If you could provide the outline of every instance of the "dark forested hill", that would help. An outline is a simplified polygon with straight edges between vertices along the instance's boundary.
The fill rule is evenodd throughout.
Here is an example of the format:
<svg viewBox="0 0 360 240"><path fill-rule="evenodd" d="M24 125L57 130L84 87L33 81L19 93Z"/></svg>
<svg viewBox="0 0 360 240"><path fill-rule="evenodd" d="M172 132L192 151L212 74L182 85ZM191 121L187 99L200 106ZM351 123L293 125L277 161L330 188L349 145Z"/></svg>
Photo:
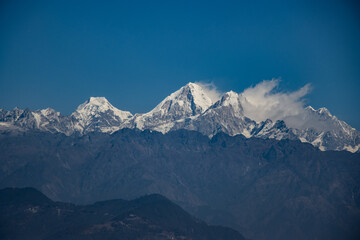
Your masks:
<svg viewBox="0 0 360 240"><path fill-rule="evenodd" d="M131 201L117 200L98 202L92 205L80 206L66 203L54 202L49 199L40 192L32 188L7 188L0 191L0 239L102 239L193 239L211 239L215 240L222 239L231 239L245 240L236 230L218 226L208 226L203 222L191 216L178 206L159 194L148 195Z"/></svg>
<svg viewBox="0 0 360 240"><path fill-rule="evenodd" d="M160 193L208 223L228 226L234 228L249 238L259 239L360 239L360 154L337 151L321 151L308 144L297 141L250 138L239 136L231 137L222 133L218 134L211 139L196 132L182 130L170 132L164 135L156 132L123 129L111 135L98 133L91 133L80 137L36 132L27 132L19 134L3 133L0 137L0 187L34 187L39 189L52 199L80 203L87 203L114 198L131 199L147 194Z"/></svg>

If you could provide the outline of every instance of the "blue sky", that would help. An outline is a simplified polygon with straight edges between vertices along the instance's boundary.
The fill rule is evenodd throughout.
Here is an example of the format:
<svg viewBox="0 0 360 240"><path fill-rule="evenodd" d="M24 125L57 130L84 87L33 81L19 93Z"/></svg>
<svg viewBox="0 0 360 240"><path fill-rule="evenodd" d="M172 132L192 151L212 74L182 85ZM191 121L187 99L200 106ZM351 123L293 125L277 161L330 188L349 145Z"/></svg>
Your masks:
<svg viewBox="0 0 360 240"><path fill-rule="evenodd" d="M135 113L148 111L169 94L191 81L213 82L222 92L233 90L239 92L266 79L281 78L280 91L294 91L309 83L313 86L311 93L305 97L306 102L316 108L325 106L334 114L354 127L360 130L360 113L359 109L360 95L360 8L356 1L129 1L27 1L5 0L0 2L0 108L11 109L15 107L35 109L50 107L67 115L90 96L104 96L117 108Z"/></svg>

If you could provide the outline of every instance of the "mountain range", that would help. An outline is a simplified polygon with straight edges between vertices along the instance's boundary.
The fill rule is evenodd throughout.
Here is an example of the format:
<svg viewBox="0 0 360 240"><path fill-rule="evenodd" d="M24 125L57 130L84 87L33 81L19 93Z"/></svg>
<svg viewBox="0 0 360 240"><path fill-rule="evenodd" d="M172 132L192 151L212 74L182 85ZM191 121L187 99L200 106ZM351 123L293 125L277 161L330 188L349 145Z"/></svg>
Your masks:
<svg viewBox="0 0 360 240"><path fill-rule="evenodd" d="M287 116L282 119L268 119L261 121L255 121L246 114L257 109L248 109L244 112L244 107L249 101L244 94L239 94L231 91L224 94L219 98L214 98L202 84L189 83L167 97L148 113L132 115L130 112L117 109L105 97L91 97L77 108L70 116L64 116L50 108L34 111L27 109L0 110L0 131L24 132L30 130L36 130L54 133L62 133L69 136L73 134L82 135L91 132L113 133L124 128L133 128L156 131L163 133L180 129L184 129L197 131L211 138L219 132L223 132L231 136L240 135L247 137L268 138L280 140L285 139L298 140L302 142L309 143L323 151L328 150L343 150L354 152L360 152L360 132L331 114L326 108L314 109L310 106L304 108L301 112Z"/></svg>
<svg viewBox="0 0 360 240"><path fill-rule="evenodd" d="M349 125L331 114L326 108L314 109L310 106L306 107L300 113L287 116L283 119L267 119L263 121L256 121L247 116L244 110L244 104L248 100L243 95L231 91L224 94L218 100L211 96L207 89L196 83L189 83L177 91L168 96L152 110L148 113L132 115L130 112L117 109L104 97L91 97L77 108L70 116L64 116L50 108L34 111L27 109L23 110L16 108L12 110L6 110L0 109L0 131L16 131L39 130L54 133L59 132L67 135L78 134L82 135L91 132L113 133L123 128L136 128L142 130L150 130L165 133L175 130L184 129L197 131L211 138L219 132L223 132L232 136L240 134L248 138L250 137L299 140L303 142L310 143L322 150L346 150L352 152L360 152L360 133ZM292 126L294 122L297 122L296 126Z"/></svg>
<svg viewBox="0 0 360 240"><path fill-rule="evenodd" d="M56 201L84 204L111 199L123 199L128 200L155 193L162 195L179 205L191 214L209 224L231 227L248 238L257 240L350 239L359 239L360 209L360 154L343 151L321 151L310 144L294 140L284 139L279 141L275 139L247 138L242 135L230 136L220 131L210 139L199 132L181 129L163 134L155 131L124 128L111 134L96 132L91 132L84 135L66 135L59 133L28 131L18 134L11 132L0 132L0 188L11 187L34 187Z"/></svg>
<svg viewBox="0 0 360 240"><path fill-rule="evenodd" d="M231 91L219 96L201 84L189 83L167 97L148 113L135 114L117 109L103 97L92 97L82 104L70 115L64 116L50 108L34 111L27 109L0 110L0 188L15 187L32 187L38 189L54 201L69 202L82 205L82 207L45 200L45 208L12 206L0 203L4 220L14 219L12 227L17 228L18 219L29 220L38 213L43 213L54 221L44 227L44 237L55 237L55 230L60 238L75 236L81 238L84 231L94 233L94 237L112 237L113 230L132 234L141 232L150 238L161 232L168 234L166 238L170 239L177 233L188 238L199 239L187 228L169 232L165 221L155 223L155 232L142 222L144 215L140 216L140 220L131 225L126 216L114 220L106 217L106 212L94 210L93 202L111 199L125 199L118 202L121 206L134 206L132 199L151 194L161 194L193 215L209 224L231 227L248 238L260 240L311 239L359 239L360 209L360 138L359 132L330 113L326 108L314 109L298 101L280 106L280 101L286 102L286 96L281 95L268 103L254 91L239 93ZM57 222L57 209L74 212L90 221L80 233L68 228L64 222ZM177 216L186 216L170 206L161 219L171 220ZM198 224L187 218L201 234L216 231L204 223ZM158 195L151 195L150 199L161 200L166 208L168 201ZM119 219L132 227L133 231L117 224ZM239 234L220 228L218 234ZM288 96L295 99L303 95L301 91ZM48 199L29 189L37 199ZM94 226L106 226L100 232L94 231ZM63 232L52 228L61 224ZM75 225L79 223L76 217L71 221ZM30 222L19 222L22 227ZM27 195L21 195L20 199L27 199ZM66 219L74 217L71 213ZM102 214L104 218L97 219Z"/></svg>

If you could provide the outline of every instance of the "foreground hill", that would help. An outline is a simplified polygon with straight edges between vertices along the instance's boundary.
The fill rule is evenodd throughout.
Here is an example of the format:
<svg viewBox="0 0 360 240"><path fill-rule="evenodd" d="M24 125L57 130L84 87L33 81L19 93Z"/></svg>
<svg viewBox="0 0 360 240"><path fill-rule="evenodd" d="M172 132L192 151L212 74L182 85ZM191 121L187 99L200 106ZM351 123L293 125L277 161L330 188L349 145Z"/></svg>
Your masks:
<svg viewBox="0 0 360 240"><path fill-rule="evenodd" d="M0 190L0 239L7 239L165 239L234 239L243 240L244 238L236 231L228 228L217 226L208 226L203 222L191 216L178 206L159 194L148 195L131 201L119 200L114 200L99 202L91 205L81 206L65 203L52 201L40 192L32 188L7 188Z"/></svg>
<svg viewBox="0 0 360 240"><path fill-rule="evenodd" d="M247 138L240 135L232 137L222 133L217 134L211 139L197 132L182 130L162 134L157 132L123 129L111 135L96 133L80 136L69 136L39 132L27 132L20 134L4 133L0 135L0 187L34 187L39 189L52 199L80 203L89 203L101 200L120 198L125 199L133 199L147 194L160 193L208 223L233 227L246 237L256 239L359 239L360 211L360 154L343 151L321 151L309 144L304 144L299 141Z"/></svg>

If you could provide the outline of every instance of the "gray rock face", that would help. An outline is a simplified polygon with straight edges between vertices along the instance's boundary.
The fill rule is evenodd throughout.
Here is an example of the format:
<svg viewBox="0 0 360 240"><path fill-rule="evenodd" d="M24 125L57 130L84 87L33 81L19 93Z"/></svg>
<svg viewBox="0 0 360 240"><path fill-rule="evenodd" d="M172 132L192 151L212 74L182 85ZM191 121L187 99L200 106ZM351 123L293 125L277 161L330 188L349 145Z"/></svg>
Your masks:
<svg viewBox="0 0 360 240"><path fill-rule="evenodd" d="M50 108L42 110L32 111L28 109L24 110L16 108L10 111L0 110L0 131L16 131L37 130L54 133L63 133L67 135L78 134L82 135L91 132L113 133L124 128L137 128L141 130L150 130L165 133L176 130L184 129L197 131L211 138L219 132L223 132L232 136L241 134L247 137L270 138L279 140L284 139L298 140L309 143L323 151L328 150L343 150L354 152L360 152L360 133L345 122L338 119L325 108L315 110L310 106L304 109L301 113L275 121L268 119L261 122L256 122L244 114L243 105L244 98L239 94L232 91L226 93L217 101L213 100L207 90L194 83L189 83L167 97L151 111L147 113L133 115L129 112L120 110L111 105L104 97L92 97L87 101L79 106L70 116L64 116Z"/></svg>

